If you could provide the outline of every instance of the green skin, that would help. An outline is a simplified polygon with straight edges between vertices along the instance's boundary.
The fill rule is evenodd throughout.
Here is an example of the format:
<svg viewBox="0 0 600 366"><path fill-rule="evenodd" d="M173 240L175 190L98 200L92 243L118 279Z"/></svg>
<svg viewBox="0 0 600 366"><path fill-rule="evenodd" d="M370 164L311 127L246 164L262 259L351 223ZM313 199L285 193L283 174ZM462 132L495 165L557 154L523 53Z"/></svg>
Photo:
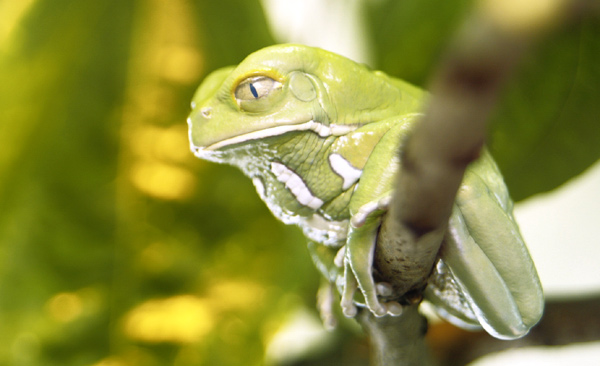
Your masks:
<svg viewBox="0 0 600 366"><path fill-rule="evenodd" d="M276 45L253 53L238 66L217 70L207 77L194 96L188 124L192 151L198 158L235 165L253 180L259 194L277 218L286 223L300 226L308 238L312 257L330 285L339 288L343 313L350 317L356 314L356 305L365 306L376 316L401 313L401 305L388 299L390 284L374 282L372 273L373 251L379 225L389 202L403 141L418 118L426 94L414 86L324 50L296 45ZM497 338L512 339L523 336L539 319L543 310L543 296L538 276L512 215L512 204L500 173L490 156L485 151L481 158L469 167L458 193L438 261L424 295L446 319L466 328L481 326ZM331 319L330 298L321 296L322 310L326 319Z"/></svg>

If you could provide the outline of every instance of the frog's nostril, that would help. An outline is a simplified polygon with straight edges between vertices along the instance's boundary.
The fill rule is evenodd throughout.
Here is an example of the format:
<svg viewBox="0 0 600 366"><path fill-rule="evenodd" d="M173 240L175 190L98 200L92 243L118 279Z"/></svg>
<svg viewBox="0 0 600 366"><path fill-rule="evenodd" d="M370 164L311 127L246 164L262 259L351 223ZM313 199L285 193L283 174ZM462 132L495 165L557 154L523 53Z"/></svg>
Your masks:
<svg viewBox="0 0 600 366"><path fill-rule="evenodd" d="M210 107L204 107L206 108L202 108L200 112L203 117L208 119L211 118L212 110L212 108Z"/></svg>

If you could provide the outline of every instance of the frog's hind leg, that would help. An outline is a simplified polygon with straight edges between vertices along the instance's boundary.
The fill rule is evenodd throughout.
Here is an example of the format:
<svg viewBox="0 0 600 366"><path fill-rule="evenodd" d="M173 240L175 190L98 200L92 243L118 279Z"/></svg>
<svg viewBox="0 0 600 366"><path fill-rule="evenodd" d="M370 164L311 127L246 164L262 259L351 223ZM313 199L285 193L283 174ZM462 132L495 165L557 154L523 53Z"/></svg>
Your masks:
<svg viewBox="0 0 600 366"><path fill-rule="evenodd" d="M482 326L492 335L501 339L514 339L524 336L539 319L543 310L543 296L541 286L533 263L511 213L512 206L499 173L495 173L493 161L485 156L469 168L457 195L456 204L453 209L446 238L446 243L441 252L441 257L450 270Z"/></svg>

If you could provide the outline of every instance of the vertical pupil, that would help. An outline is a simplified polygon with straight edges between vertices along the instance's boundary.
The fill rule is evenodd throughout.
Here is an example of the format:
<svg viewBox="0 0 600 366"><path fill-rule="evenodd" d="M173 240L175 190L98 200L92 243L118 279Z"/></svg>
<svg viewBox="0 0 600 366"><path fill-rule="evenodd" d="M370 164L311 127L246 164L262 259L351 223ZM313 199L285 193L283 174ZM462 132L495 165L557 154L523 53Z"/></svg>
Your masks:
<svg viewBox="0 0 600 366"><path fill-rule="evenodd" d="M252 94L255 98L258 98L258 93L256 89L252 83L249 83L249 87Z"/></svg>

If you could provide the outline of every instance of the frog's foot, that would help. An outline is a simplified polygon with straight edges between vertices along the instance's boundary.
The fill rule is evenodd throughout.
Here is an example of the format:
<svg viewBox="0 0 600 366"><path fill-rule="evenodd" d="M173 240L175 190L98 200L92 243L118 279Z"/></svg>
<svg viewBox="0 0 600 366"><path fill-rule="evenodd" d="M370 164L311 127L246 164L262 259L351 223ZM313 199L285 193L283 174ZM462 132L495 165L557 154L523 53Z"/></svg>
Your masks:
<svg viewBox="0 0 600 366"><path fill-rule="evenodd" d="M357 307L353 300L358 287L356 280L350 278L350 283L346 283L343 291L341 303L342 310L345 316L349 318L355 317L358 311ZM390 302L382 304L377 300L375 304L371 301L367 307L375 316L380 317L389 314L395 316L400 315L402 311L402 308L400 304L396 302Z"/></svg>
<svg viewBox="0 0 600 366"><path fill-rule="evenodd" d="M393 316L398 316L402 314L403 309L401 304L396 301L382 301L379 299L381 306L385 309L387 314ZM393 288L391 284L387 282L379 282L375 284L375 288L376 292L379 297L387 298L393 295Z"/></svg>
<svg viewBox="0 0 600 366"><path fill-rule="evenodd" d="M390 297L393 293L393 289L390 283L384 282L379 282L374 285L374 294L371 298L371 301L365 301L367 302L366 306L375 316L380 317L385 315L398 316L402 314L403 309L402 305L395 301L381 302L378 297ZM350 318L356 316L357 312L357 307L354 301L354 297L359 287L358 283L352 272L352 270L346 266L344 276L344 283L341 304L342 309L345 316ZM364 297L365 291L361 291Z"/></svg>
<svg viewBox="0 0 600 366"><path fill-rule="evenodd" d="M344 245L338 252L335 258L334 263L339 267L344 267L344 275L342 295L341 305L343 312L346 317L354 317L357 313L357 308L354 301L354 297L359 289L359 284L349 264L346 259L346 248ZM371 301L371 305L374 300L376 305L375 307L378 311L377 315L380 316L385 315L385 309L379 302L376 295L385 296L390 296L392 292L392 287L389 283L383 282L375 284L374 288L376 292ZM368 302L367 306L372 309Z"/></svg>
<svg viewBox="0 0 600 366"><path fill-rule="evenodd" d="M386 309L388 315L394 316L398 316L402 314L403 309L401 304L396 301L388 301L386 302L382 302L382 306ZM393 288L391 284L386 282L379 282L375 284L375 288L378 296L385 298L393 295Z"/></svg>
<svg viewBox="0 0 600 366"><path fill-rule="evenodd" d="M387 211L392 199L392 193L387 193L382 197L378 200L369 202L365 204L358 209L358 212L353 215L351 219L351 225L356 228L358 228L362 226L366 223L367 219L377 211Z"/></svg>
<svg viewBox="0 0 600 366"><path fill-rule="evenodd" d="M381 304L378 298L378 294L377 287L374 282L370 273L370 265L367 272L361 270L357 271L352 266L349 260L345 264L344 283L341 306L346 316L351 317L356 316L356 306L354 303L354 295L359 289L363 297L365 306L376 316L379 317L386 315L387 311L386 307ZM388 287L382 284L379 289L387 294Z"/></svg>

